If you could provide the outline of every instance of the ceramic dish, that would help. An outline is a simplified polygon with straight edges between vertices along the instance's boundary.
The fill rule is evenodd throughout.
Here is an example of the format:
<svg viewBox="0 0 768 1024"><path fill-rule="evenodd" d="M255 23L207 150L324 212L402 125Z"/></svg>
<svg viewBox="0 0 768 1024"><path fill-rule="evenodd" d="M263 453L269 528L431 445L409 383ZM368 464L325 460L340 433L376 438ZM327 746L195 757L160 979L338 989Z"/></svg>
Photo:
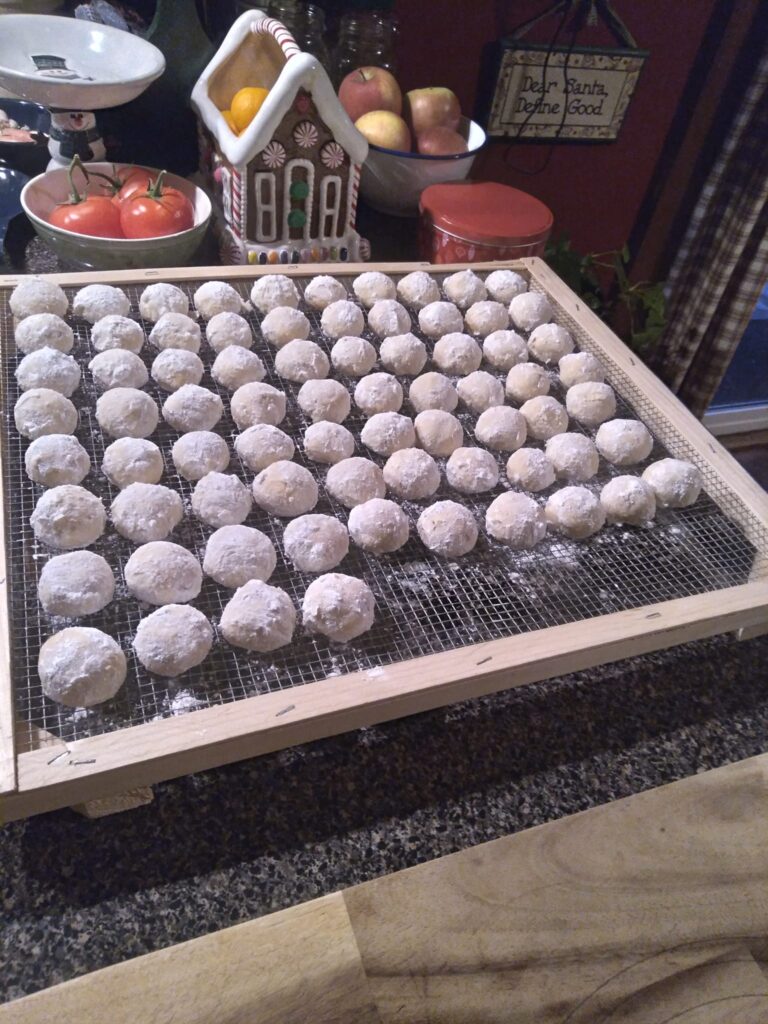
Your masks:
<svg viewBox="0 0 768 1024"><path fill-rule="evenodd" d="M8 14L2 16L2 30L0 34L0 83L10 91L26 99L60 109L90 111L125 104L139 95L164 71L165 59L157 48L140 37L99 24L68 18L43 15Z"/></svg>
<svg viewBox="0 0 768 1024"><path fill-rule="evenodd" d="M370 143L368 155L362 169L360 192L365 200L376 209L382 212L399 216L415 216L418 212L419 196L429 185L466 179L476 156L485 143L486 135L483 129L475 122L462 117L458 131L467 139L468 152L449 156L431 156L385 149Z"/></svg>
<svg viewBox="0 0 768 1024"><path fill-rule="evenodd" d="M80 267L106 270L182 266L190 260L204 237L211 214L211 203L205 192L185 179L169 173L165 179L166 184L177 188L190 198L195 210L195 225L191 228L173 235L152 239L113 239L79 235L51 225L47 220L56 205L66 202L69 194L69 185L66 168L59 168L47 171L28 182L21 193L21 203L37 234L66 262ZM90 170L111 173L115 167L118 172L127 165L104 163L92 163L87 165Z"/></svg>
<svg viewBox="0 0 768 1024"><path fill-rule="evenodd" d="M5 141L0 135L0 163L30 176L42 173L48 162L48 134L50 127L50 113L41 105L24 100L2 97L0 101L0 110L19 125L29 129L37 136L30 142L15 142Z"/></svg>

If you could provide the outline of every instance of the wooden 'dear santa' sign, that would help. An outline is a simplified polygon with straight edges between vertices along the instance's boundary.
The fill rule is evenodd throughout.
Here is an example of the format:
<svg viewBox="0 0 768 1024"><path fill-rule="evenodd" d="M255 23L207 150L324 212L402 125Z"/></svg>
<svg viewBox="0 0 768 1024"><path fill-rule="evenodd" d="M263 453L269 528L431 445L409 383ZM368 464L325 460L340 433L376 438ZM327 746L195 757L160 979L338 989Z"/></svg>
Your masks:
<svg viewBox="0 0 768 1024"><path fill-rule="evenodd" d="M487 107L486 130L489 137L533 141L581 141L606 142L616 139L648 52L638 49L633 38L606 0L563 0L517 28L514 33L500 40L494 88ZM534 25L552 14L559 14L563 25L571 18L569 29L557 35L568 40L567 45L523 42L523 37ZM582 26L601 15L620 45L599 48L574 45Z"/></svg>

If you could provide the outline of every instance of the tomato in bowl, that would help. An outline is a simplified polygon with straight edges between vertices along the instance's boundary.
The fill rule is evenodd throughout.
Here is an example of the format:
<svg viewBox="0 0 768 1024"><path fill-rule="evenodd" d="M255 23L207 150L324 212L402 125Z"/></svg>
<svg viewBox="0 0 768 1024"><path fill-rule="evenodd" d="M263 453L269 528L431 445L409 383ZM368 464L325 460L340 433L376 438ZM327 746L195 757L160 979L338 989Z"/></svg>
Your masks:
<svg viewBox="0 0 768 1024"><path fill-rule="evenodd" d="M160 186L181 193L192 205L192 226L169 232L159 236L116 237L103 234L84 234L72 229L75 225L50 222L50 218L61 221L62 215L53 211L65 209L76 216L78 204L72 204L68 168L55 168L29 181L21 193L21 203L37 234L67 263L87 269L125 269L179 266L189 262L204 238L211 215L211 202L204 191L185 179L172 174L164 174ZM103 198L116 209L119 221L121 215L119 190L112 190L103 178L117 178L123 183L136 185L135 190L122 198L133 203L146 191L147 174L151 183L161 174L160 170L103 162L84 164L89 176L89 182L77 176L77 192L85 196L85 202L97 197L108 224L117 224L113 214L104 214ZM96 218L89 226L112 231ZM146 224L146 231L156 231L156 223ZM129 171L137 172L124 181Z"/></svg>

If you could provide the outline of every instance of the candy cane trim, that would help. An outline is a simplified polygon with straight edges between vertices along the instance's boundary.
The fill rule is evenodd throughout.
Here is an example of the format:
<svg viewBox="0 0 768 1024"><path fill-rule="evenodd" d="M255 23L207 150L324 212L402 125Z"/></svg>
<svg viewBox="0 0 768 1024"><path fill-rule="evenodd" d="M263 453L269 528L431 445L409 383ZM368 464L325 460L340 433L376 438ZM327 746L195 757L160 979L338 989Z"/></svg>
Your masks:
<svg viewBox="0 0 768 1024"><path fill-rule="evenodd" d="M251 27L251 31L255 34L269 34L273 36L281 47L287 61L301 52L300 48L291 33L287 30L283 24L273 18L265 18L254 23Z"/></svg>

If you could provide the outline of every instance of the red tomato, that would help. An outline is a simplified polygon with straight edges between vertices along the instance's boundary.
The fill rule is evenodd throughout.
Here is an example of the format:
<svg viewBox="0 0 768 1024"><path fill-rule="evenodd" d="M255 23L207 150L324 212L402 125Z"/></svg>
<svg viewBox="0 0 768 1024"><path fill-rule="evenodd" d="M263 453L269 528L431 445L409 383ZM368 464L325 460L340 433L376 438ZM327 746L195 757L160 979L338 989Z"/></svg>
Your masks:
<svg viewBox="0 0 768 1024"><path fill-rule="evenodd" d="M151 186L153 178L152 172L142 168L138 167L120 171L121 186L112 199L119 206L134 195L148 191Z"/></svg>
<svg viewBox="0 0 768 1024"><path fill-rule="evenodd" d="M162 186L162 173L148 191L140 192L126 198L120 207L120 220L124 236L128 238L152 238L170 235L186 230L194 226L194 209L190 200L176 188Z"/></svg>
<svg viewBox="0 0 768 1024"><path fill-rule="evenodd" d="M52 225L83 235L111 238L125 238L121 225L120 211L108 196L89 196L79 201L62 204L54 208L48 219Z"/></svg>

